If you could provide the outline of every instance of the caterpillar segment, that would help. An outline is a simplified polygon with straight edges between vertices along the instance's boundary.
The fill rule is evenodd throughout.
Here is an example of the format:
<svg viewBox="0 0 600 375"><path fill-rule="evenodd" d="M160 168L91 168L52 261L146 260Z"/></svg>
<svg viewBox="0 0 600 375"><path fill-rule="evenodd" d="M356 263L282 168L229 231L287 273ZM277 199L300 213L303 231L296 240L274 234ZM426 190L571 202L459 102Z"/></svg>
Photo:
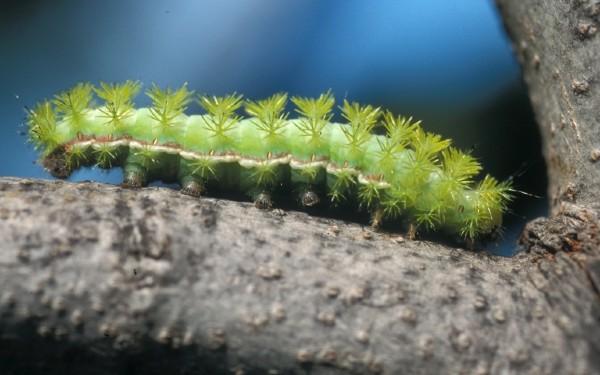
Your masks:
<svg viewBox="0 0 600 375"><path fill-rule="evenodd" d="M241 192L253 200L257 208L268 209L277 204L277 197L288 196L301 207L332 206L350 204L369 213L374 228L387 221L403 221L409 224L411 235L422 229L443 231L472 240L495 231L501 224L512 190L509 181L501 182L488 175L476 181L482 167L474 157L451 146L451 141L424 130L419 122L372 106L344 101L340 107L343 123L332 122L335 100L329 91L316 98L289 97L283 92L262 100L248 101L236 94L225 96L197 96L184 85L177 89L162 89L154 84L146 93L153 103L149 107L135 108L133 99L141 88L140 82L128 81L119 84L101 83L98 88L88 83L81 83L28 111L29 139L40 152L43 165L54 176L65 179L76 168L95 165L101 168L122 167L124 187L137 188L156 180L179 183L182 193L197 197L214 191L225 190ZM202 108L203 114L185 114L193 100ZM291 118L286 108L291 99L296 117Z"/></svg>

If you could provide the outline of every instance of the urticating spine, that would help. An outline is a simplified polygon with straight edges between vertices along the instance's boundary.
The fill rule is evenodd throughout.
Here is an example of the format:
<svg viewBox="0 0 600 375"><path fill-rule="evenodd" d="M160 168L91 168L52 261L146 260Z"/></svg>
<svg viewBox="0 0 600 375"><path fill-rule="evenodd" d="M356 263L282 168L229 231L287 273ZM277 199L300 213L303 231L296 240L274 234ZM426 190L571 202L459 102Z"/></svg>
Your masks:
<svg viewBox="0 0 600 375"><path fill-rule="evenodd" d="M64 178L81 165L97 165L103 168L121 166L124 171L124 186L140 187L153 180L179 181L185 194L200 195L207 189L235 189L251 196L259 207L271 207L271 193L284 189L295 193L303 206L313 206L320 202L335 204L352 201L371 213L374 224L391 219L404 219L413 226L440 229L472 239L492 231L501 225L502 215L510 198L510 185L487 175L477 183L474 179L482 168L475 158L450 146L450 140L423 130L419 122L384 111L377 107L344 101L340 108L345 123L331 122L335 101L329 91L316 98L291 97L297 117L291 119L286 111L288 95L280 93L260 101L245 101L241 95L217 96L194 96L185 85L176 90L160 88L154 85L146 93L152 101L152 107L135 109L133 99L140 89L139 82L127 81L121 84L101 84L98 88L84 82L39 104L28 112L29 138L42 154L43 163L55 176ZM195 99L205 114L186 115L186 109ZM94 96L102 100L103 105L93 106ZM372 133L379 126L386 132L380 135ZM242 108L248 116L240 116Z"/></svg>

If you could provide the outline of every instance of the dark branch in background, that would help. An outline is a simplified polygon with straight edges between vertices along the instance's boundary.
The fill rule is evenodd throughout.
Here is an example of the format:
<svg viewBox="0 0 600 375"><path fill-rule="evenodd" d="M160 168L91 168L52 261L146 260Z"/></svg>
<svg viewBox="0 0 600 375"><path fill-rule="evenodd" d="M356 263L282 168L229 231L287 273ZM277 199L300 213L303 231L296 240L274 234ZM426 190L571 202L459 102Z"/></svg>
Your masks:
<svg viewBox="0 0 600 375"><path fill-rule="evenodd" d="M478 373L587 374L600 372L600 237L598 227L599 170L597 146L600 141L598 79L600 48L597 32L600 7L593 1L498 0L502 13L518 50L541 129L549 171L552 217L534 220L525 228L521 241L526 251L513 258L500 258L424 241L405 241L389 235L373 233L356 224L314 217L294 211L259 211L250 204L204 198L197 200L168 189L125 190L114 186L0 178L0 373L88 374L214 373L261 374Z"/></svg>
<svg viewBox="0 0 600 375"><path fill-rule="evenodd" d="M520 61L530 97L543 136L543 151L548 165L550 202L553 213L557 213L562 202L575 202L598 210L600 199L600 166L597 162L600 158L600 112L596 109L600 108L600 38L597 34L600 17L600 2L593 0L552 1L548 0L521 1L517 0L497 0L503 18L513 42L514 49Z"/></svg>

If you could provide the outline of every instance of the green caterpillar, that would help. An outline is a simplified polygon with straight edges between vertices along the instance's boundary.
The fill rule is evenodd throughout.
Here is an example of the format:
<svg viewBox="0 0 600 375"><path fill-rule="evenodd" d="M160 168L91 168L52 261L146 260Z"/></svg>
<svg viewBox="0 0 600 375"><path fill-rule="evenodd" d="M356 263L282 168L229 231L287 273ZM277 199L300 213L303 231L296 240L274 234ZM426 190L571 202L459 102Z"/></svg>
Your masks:
<svg viewBox="0 0 600 375"><path fill-rule="evenodd" d="M178 181L184 194L199 196L209 189L224 189L242 192L254 200L258 208L271 208L273 193L283 190L295 194L303 207L312 207L323 201L333 205L351 202L370 213L375 227L385 220L403 219L410 224L412 234L419 228L444 231L471 240L492 232L499 227L512 191L509 182L499 182L488 174L477 183L473 180L482 168L475 158L450 146L450 140L423 130L420 123L368 105L364 106L344 100L341 111L345 124L331 122L334 99L330 91L315 98L291 97L299 117L291 119L285 109L289 97L282 93L257 101L243 101L241 94L219 97L199 96L197 100L206 113L201 115L186 115L185 111L194 97L185 84L177 90L159 88L154 85L146 92L153 104L148 108L134 108L133 99L141 87L139 82L127 81L121 84L101 83L99 88L87 83L81 83L28 111L29 139L42 154L42 163L55 177L66 178L74 170L82 166L95 164L102 168L121 166L124 171L124 186L135 188L154 180ZM94 105L94 94L105 102L99 106ZM386 135L375 135L372 130L382 127ZM249 117L244 118L238 114L243 106Z"/></svg>

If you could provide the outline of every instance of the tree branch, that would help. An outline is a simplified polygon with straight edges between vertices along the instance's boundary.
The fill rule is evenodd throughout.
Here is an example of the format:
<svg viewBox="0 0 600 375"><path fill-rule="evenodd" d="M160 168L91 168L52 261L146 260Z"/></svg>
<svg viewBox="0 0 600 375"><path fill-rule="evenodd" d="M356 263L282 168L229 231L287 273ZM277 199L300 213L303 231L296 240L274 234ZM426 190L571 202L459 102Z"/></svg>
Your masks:
<svg viewBox="0 0 600 375"><path fill-rule="evenodd" d="M0 297L0 367L3 373L173 373L268 373L418 373L591 373L600 369L599 299L594 286L600 276L600 261L590 262L590 249L581 247L577 253L558 252L550 256L544 247L554 247L553 238L538 237L533 226L528 232L540 245L514 258L503 258L451 248L437 243L400 240L385 234L370 233L359 225L315 217L299 212L259 211L250 204L206 198L197 200L164 188L148 188L137 191L99 184L0 178L0 282L3 287ZM598 220L591 212L589 217L574 217L569 225L579 232Z"/></svg>
<svg viewBox="0 0 600 375"><path fill-rule="evenodd" d="M532 104L543 136L543 149L549 172L549 196L553 215L559 210L562 202L576 203L598 210L600 206L600 163L600 128L598 124L600 120L600 63L600 39L597 33L600 18L600 4L595 0L576 0L564 1L542 0L497 0L507 28L512 38L515 51L520 61Z"/></svg>

